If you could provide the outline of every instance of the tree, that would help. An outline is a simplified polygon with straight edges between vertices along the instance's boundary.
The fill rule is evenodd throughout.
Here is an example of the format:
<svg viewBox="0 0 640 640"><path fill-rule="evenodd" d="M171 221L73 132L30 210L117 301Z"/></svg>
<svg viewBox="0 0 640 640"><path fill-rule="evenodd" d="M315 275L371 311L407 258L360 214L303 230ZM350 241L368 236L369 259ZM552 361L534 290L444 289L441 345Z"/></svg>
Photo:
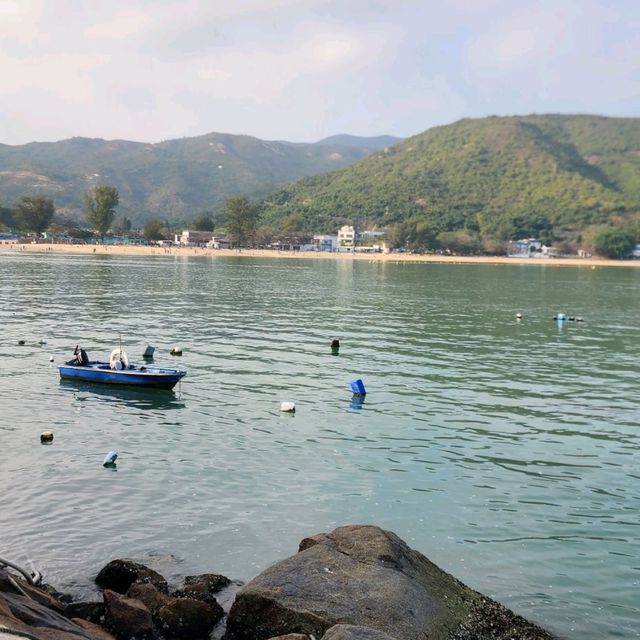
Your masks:
<svg viewBox="0 0 640 640"><path fill-rule="evenodd" d="M24 197L20 199L16 206L14 213L14 217L21 229L28 231L32 231L36 233L42 233L49 225L53 218L55 211L53 200L41 196L36 197Z"/></svg>
<svg viewBox="0 0 640 640"><path fill-rule="evenodd" d="M225 216L226 224L232 243L237 246L244 246L247 241L253 239L257 226L260 212L258 207L250 203L247 198L239 196L230 196L225 199Z"/></svg>
<svg viewBox="0 0 640 640"><path fill-rule="evenodd" d="M207 231L214 232L214 222L212 217L210 213L206 212L203 212L195 218L194 218L192 222L192 226L194 230Z"/></svg>
<svg viewBox="0 0 640 640"><path fill-rule="evenodd" d="M594 250L599 254L612 259L623 259L627 257L632 253L635 243L635 239L633 233L624 229L613 227L608 227L594 233L593 242Z"/></svg>
<svg viewBox="0 0 640 640"><path fill-rule="evenodd" d="M15 223L14 215L12 210L8 208L0 206L0 228L8 228L10 229L14 227Z"/></svg>
<svg viewBox="0 0 640 640"><path fill-rule="evenodd" d="M84 196L84 205L88 222L103 236L110 227L113 221L115 214L115 209L119 202L119 195L116 188L108 185L99 185L88 191Z"/></svg>
<svg viewBox="0 0 640 640"><path fill-rule="evenodd" d="M122 215L115 219L115 221L112 226L114 233L123 234L131 230L132 226L131 220L124 215Z"/></svg>
<svg viewBox="0 0 640 640"><path fill-rule="evenodd" d="M165 228L163 223L160 220L155 219L147 221L143 228L143 234L145 239L149 241L164 239L165 237Z"/></svg>

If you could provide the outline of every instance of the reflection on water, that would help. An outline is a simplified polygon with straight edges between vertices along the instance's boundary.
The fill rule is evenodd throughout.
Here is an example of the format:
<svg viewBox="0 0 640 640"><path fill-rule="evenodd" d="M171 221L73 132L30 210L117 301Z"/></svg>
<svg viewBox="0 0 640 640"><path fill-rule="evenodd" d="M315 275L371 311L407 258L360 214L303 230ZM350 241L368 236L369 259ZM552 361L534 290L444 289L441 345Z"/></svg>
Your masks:
<svg viewBox="0 0 640 640"><path fill-rule="evenodd" d="M139 389L132 387L99 384L65 379L60 379L59 384L61 389L67 393L72 393L76 400L81 401L90 396L107 403L121 403L134 409L149 410L168 410L184 408L185 404L181 397L181 384L177 386L178 391L158 389Z"/></svg>
<svg viewBox="0 0 640 640"><path fill-rule="evenodd" d="M638 396L640 270L371 264L364 262L11 255L0 255L1 306L0 373L3 407L0 436L5 454L0 470L4 548L16 561L33 561L51 584L80 592L89 589L96 570L112 557L179 558L181 574L215 571L246 580L274 561L295 552L300 538L350 522L374 522L394 531L451 573L567 638L638 637L640 573L640 444ZM124 350L140 356L148 343L156 346L155 363L170 364L172 345L181 345L188 376L173 392L61 382L56 368L79 342L91 355L111 352L121 337ZM101 467L107 450L118 451L117 474ZM585 319L559 327L552 317L561 311ZM368 396L352 397L350 382L361 377ZM296 402L295 417L279 412L283 400ZM40 446L41 431L55 432L51 446ZM340 339L340 357L331 354L331 340Z"/></svg>

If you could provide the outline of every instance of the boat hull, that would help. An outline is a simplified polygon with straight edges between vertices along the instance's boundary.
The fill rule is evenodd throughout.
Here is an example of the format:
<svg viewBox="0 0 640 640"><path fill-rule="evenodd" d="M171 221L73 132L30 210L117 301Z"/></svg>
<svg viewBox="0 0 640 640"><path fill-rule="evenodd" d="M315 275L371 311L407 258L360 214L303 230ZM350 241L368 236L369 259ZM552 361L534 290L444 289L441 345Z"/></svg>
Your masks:
<svg viewBox="0 0 640 640"><path fill-rule="evenodd" d="M85 366L65 365L58 367L61 379L63 379L104 384L134 386L140 388L172 389L182 377L186 376L186 371L179 369L152 367L133 367L123 370L112 370L107 363L91 363Z"/></svg>

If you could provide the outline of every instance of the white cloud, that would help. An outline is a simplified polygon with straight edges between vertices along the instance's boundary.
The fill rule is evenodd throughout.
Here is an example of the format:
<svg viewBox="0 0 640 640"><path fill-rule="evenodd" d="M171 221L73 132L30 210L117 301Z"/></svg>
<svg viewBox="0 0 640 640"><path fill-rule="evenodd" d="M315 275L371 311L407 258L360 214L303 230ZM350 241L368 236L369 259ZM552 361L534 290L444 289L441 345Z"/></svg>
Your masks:
<svg viewBox="0 0 640 640"><path fill-rule="evenodd" d="M197 0L115 0L84 5L74 0L0 0L0 94L4 112L0 142L23 143L37 135L54 140L69 134L154 141L170 137L218 131L250 134L269 139L312 140L337 132L408 135L463 116L539 111L602 111L606 113L637 112L639 105L640 9L634 0L535 0L513 3L506 0L453 0L445 5L414 0L247 0L214 3Z"/></svg>
<svg viewBox="0 0 640 640"><path fill-rule="evenodd" d="M138 35L153 25L152 14L141 10L129 9L128 10L120 11L108 17L106 21L97 22L88 26L85 32L86 38L99 38L120 40L133 35Z"/></svg>

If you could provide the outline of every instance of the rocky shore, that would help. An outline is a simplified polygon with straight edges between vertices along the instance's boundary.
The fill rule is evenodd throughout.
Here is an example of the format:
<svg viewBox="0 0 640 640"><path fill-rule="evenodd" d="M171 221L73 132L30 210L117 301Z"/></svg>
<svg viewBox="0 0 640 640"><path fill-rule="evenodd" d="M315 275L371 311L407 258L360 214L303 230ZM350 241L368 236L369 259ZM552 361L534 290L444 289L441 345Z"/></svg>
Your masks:
<svg viewBox="0 0 640 640"><path fill-rule="evenodd" d="M351 525L301 540L298 553L271 566L243 587L216 573L185 577L182 587L171 591L163 575L135 561L119 559L110 562L94 577L103 598L90 602L74 602L48 585L32 586L22 576L0 567L0 640L163 640L270 640L527 640L551 640L554 636L450 576L389 531L366 525Z"/></svg>

